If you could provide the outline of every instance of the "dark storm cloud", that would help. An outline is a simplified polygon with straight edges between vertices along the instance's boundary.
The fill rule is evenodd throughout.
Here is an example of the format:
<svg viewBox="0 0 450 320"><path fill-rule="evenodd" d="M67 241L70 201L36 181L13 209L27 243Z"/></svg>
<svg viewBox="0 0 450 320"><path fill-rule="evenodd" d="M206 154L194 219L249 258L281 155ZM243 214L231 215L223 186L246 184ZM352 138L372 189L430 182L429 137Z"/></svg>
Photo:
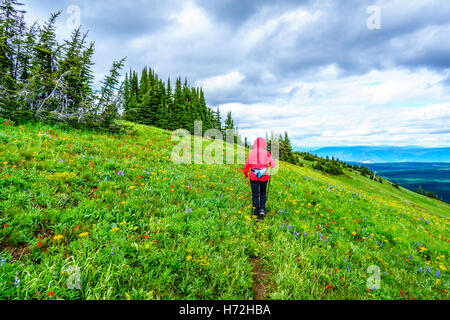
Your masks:
<svg viewBox="0 0 450 320"><path fill-rule="evenodd" d="M245 72L247 84L259 84L261 71L270 71L278 81L288 81L302 74L312 73L319 67L334 64L339 67L341 75L364 73L375 68L388 68L393 66L443 68L450 68L450 47L442 42L444 37L448 38L448 32L441 33L439 27L448 24L450 20L450 3L446 1L377 1L373 0L327 1L301 1L287 0L277 1L243 0L239 1L225 0L199 0L194 4L204 10L214 24L224 26L228 31L216 35L223 38L221 46L209 47L199 39L190 48L182 47L165 48L165 50L178 50L175 64L185 67L190 75L202 77L206 76L205 72L195 72L194 69L204 70L204 64L215 68L209 72L213 74L234 66ZM82 22L99 44L104 39L115 39L117 46L123 46L128 40L144 35L152 34L164 37L164 31L172 22L171 15L182 8L184 1L114 1L110 0L96 1L81 1L67 0L61 1L41 0L37 2L25 1L30 9L37 11L41 14L65 9L72 4L79 5L82 11ZM277 29L267 34L248 52L237 60L232 57L233 49L226 45L252 19L262 24L283 14L301 8L313 13L323 13L311 28L294 33L285 34L291 38L279 39L288 25L281 22ZM382 30L368 30L365 23L368 18L367 7L374 4L380 5L381 10ZM430 26L436 26L432 40L414 38L414 33ZM158 63L158 56L152 61L143 61L138 58L132 58L133 64L146 63ZM287 49L279 49L283 41L291 43ZM240 42L236 41L232 44L239 51ZM178 73L186 73L181 68ZM134 55L130 51L127 56Z"/></svg>
<svg viewBox="0 0 450 320"><path fill-rule="evenodd" d="M220 21L230 25L232 29L237 29L251 17L259 11L265 6L270 5L274 11L288 10L299 6L303 6L311 2L310 0L299 0L295 1L289 0L280 0L276 1L270 0L243 0L239 1L229 0L200 0L196 3L206 10L214 20Z"/></svg>

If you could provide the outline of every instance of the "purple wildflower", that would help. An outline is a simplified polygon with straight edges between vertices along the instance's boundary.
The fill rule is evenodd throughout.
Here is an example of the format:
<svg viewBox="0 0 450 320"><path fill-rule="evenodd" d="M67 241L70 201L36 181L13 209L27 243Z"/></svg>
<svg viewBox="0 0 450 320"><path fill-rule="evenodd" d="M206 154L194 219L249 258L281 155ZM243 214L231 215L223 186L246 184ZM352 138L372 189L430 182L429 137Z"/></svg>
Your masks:
<svg viewBox="0 0 450 320"><path fill-rule="evenodd" d="M18 278L17 274L16 274L15 278L14 287L15 285L17 289L18 288L20 281Z"/></svg>

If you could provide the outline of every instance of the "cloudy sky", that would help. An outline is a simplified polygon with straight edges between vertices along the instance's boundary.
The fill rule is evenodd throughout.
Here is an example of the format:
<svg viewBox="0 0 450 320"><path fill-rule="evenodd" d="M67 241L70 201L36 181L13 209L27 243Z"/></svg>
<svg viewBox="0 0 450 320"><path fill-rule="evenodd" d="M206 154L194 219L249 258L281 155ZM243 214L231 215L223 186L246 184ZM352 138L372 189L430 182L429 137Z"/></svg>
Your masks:
<svg viewBox="0 0 450 320"><path fill-rule="evenodd" d="M22 0L26 5L28 21L46 21L50 12L63 11L58 23L58 37L65 38L70 32L70 27L77 22L77 7L80 12L80 20L84 30L89 30L89 38L96 43L95 70L98 80L107 72L112 61L127 56L127 68L140 69L146 65L151 67L163 78L187 77L192 85L200 85L205 89L208 105L221 108L222 113L231 110L242 135L252 139L271 131L280 132L287 130L295 146L306 147L356 145L413 145L437 147L450 147L450 0L284 0L274 1L252 0L194 0L190 1L110 0Z"/></svg>

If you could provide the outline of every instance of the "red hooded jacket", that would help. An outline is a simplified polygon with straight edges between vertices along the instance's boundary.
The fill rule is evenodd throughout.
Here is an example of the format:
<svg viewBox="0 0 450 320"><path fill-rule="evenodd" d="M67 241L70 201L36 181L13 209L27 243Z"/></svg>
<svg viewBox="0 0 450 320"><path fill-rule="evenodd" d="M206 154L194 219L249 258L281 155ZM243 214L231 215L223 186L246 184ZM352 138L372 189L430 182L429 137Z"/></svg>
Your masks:
<svg viewBox="0 0 450 320"><path fill-rule="evenodd" d="M275 160L271 156L270 152L266 151L267 142L262 138L257 138L253 144L253 148L250 152L244 167L243 171L246 177L250 176L250 180L257 181L267 181L271 178L267 175L265 175L259 178L250 170L252 169L261 169L268 168L269 163L272 168L276 166Z"/></svg>

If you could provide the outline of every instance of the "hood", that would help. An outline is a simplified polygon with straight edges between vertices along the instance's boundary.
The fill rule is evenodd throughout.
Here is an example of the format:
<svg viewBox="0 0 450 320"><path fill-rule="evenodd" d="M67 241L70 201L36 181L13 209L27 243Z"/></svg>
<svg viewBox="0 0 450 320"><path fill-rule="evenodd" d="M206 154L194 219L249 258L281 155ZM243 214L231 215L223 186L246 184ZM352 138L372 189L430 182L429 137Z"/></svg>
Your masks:
<svg viewBox="0 0 450 320"><path fill-rule="evenodd" d="M253 144L253 149L265 149L267 145L267 143L265 139L260 137L256 139Z"/></svg>

